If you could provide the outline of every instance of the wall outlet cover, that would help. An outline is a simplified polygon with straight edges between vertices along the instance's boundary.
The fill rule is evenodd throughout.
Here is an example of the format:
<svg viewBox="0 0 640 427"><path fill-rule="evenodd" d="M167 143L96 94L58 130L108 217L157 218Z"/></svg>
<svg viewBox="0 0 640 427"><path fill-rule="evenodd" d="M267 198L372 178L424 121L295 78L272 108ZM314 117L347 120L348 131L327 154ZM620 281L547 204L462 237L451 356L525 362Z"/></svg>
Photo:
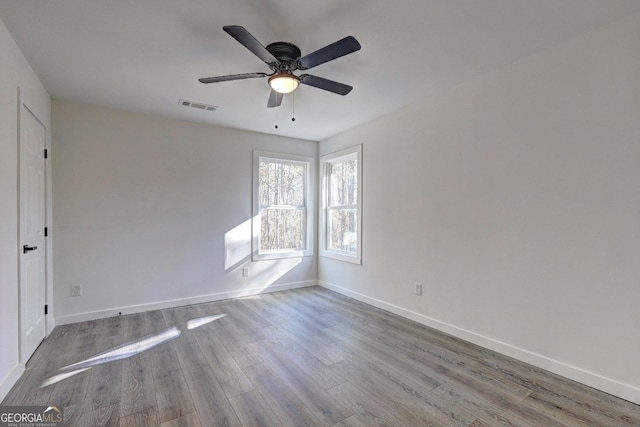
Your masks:
<svg viewBox="0 0 640 427"><path fill-rule="evenodd" d="M71 296L81 296L82 294L82 285L72 285L71 288Z"/></svg>

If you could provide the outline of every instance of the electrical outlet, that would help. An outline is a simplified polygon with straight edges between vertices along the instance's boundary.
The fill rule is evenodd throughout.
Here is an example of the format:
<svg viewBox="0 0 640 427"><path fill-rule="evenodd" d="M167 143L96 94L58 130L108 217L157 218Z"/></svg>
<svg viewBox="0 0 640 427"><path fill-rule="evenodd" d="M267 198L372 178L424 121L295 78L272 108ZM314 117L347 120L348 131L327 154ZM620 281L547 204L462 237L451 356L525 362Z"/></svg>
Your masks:
<svg viewBox="0 0 640 427"><path fill-rule="evenodd" d="M415 295L420 296L422 295L422 284L420 283L415 283Z"/></svg>
<svg viewBox="0 0 640 427"><path fill-rule="evenodd" d="M249 268L245 267L243 267L242 270L242 277L248 277L249 275Z"/></svg>
<svg viewBox="0 0 640 427"><path fill-rule="evenodd" d="M76 285L72 285L71 288L71 296L81 296L82 294L82 285L78 284Z"/></svg>

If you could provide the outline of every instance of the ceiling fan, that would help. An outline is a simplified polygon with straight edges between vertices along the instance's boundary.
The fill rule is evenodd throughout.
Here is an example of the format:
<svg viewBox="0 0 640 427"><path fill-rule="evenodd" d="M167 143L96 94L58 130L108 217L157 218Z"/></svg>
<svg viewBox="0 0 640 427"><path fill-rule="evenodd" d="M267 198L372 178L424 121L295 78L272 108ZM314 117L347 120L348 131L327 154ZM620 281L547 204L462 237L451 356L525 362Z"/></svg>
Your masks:
<svg viewBox="0 0 640 427"><path fill-rule="evenodd" d="M293 92L300 83L342 95L348 94L354 87L348 85L316 76L305 74L298 76L292 74L298 70L306 70L362 49L359 43L352 35L344 38L302 57L299 48L291 43L283 42L274 42L265 47L242 26L233 25L222 27L226 32L268 65L272 72L269 74L260 72L219 76L215 77L200 78L199 81L206 84L227 81L267 77L271 90L267 104L268 108L279 107L282 102L283 94Z"/></svg>

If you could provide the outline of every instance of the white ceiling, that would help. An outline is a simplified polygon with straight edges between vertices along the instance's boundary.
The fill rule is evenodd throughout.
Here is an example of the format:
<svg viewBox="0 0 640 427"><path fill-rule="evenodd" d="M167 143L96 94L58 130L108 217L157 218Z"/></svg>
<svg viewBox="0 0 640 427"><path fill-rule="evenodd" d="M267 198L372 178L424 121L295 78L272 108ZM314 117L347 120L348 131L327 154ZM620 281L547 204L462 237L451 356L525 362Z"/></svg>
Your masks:
<svg viewBox="0 0 640 427"><path fill-rule="evenodd" d="M420 97L431 95L458 83L574 37L579 34L640 11L640 0L629 0L247 0L0 0L0 17L53 98L67 100L304 139L321 140L399 108ZM357 38L363 49L306 72L354 86L354 91L344 97L303 85L295 93L295 122L291 121L293 110L292 96L286 96L281 108L266 109L269 89L265 78L203 85L196 80L200 77L253 72L270 72L266 65L223 31L222 26L235 24L245 26L263 45L282 40L299 45L303 55L351 34ZM180 98L220 106L212 113L177 105Z"/></svg>

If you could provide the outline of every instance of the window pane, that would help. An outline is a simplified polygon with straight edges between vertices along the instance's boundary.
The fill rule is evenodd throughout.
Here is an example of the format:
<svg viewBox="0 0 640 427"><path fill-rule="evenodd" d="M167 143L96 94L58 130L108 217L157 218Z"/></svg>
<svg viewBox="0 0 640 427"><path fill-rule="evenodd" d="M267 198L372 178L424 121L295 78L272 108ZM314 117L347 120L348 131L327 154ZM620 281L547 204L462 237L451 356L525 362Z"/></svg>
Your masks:
<svg viewBox="0 0 640 427"><path fill-rule="evenodd" d="M266 160L261 160L259 168L259 204L263 206L270 205L288 205L299 206L304 205L305 173L305 165L285 162L274 162Z"/></svg>
<svg viewBox="0 0 640 427"><path fill-rule="evenodd" d="M332 164L331 167L330 198L329 202L330 206L336 206L353 205L357 204L357 158L344 162Z"/></svg>
<svg viewBox="0 0 640 427"><path fill-rule="evenodd" d="M330 233L328 245L328 249L338 250L357 253L357 210L353 209L331 209L329 212L329 227Z"/></svg>
<svg viewBox="0 0 640 427"><path fill-rule="evenodd" d="M261 224L260 251L295 249L304 249L304 214L303 210L295 209L283 209L272 208L261 210Z"/></svg>
<svg viewBox="0 0 640 427"><path fill-rule="evenodd" d="M361 206L362 150L363 146L359 145L322 156L320 160L323 186L323 205L321 211L320 234L321 240L320 255L342 261L362 264L362 223Z"/></svg>

